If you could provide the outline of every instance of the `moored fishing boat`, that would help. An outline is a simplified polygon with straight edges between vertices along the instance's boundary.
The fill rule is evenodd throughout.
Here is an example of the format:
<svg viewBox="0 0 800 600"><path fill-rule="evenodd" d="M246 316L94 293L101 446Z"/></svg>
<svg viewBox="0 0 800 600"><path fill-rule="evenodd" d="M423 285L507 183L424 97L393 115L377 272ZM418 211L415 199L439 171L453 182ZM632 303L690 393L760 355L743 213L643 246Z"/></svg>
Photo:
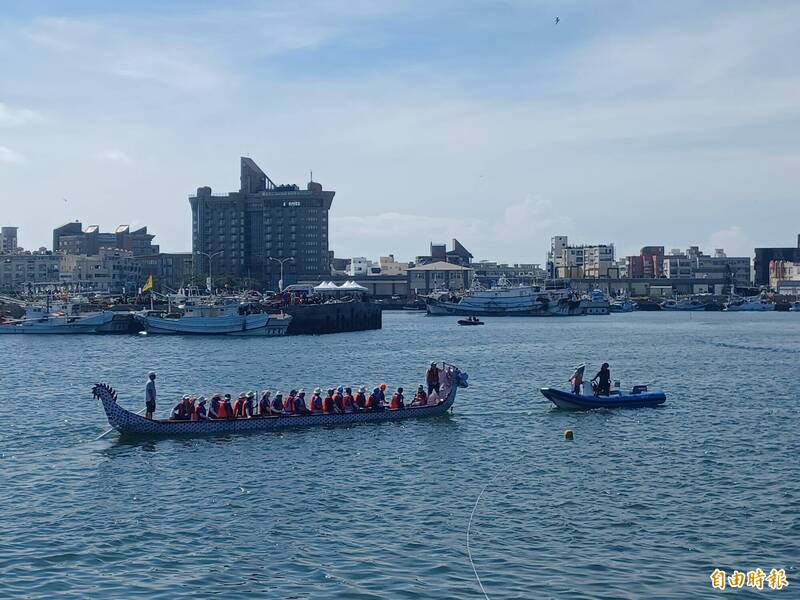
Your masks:
<svg viewBox="0 0 800 600"><path fill-rule="evenodd" d="M25 315L19 319L8 319L0 320L0 334L77 334L98 333L103 327L108 325L114 319L114 313L110 311L105 311L89 313L79 313L75 305L52 305L48 303L39 305L33 304L26 306Z"/></svg>
<svg viewBox="0 0 800 600"><path fill-rule="evenodd" d="M586 410L598 408L640 408L657 406L666 402L666 395L661 391L648 391L647 386L635 386L629 394L624 394L617 390L613 390L609 396L598 396L578 394L550 388L541 388L540 392L548 399L559 408L571 410Z"/></svg>
<svg viewBox="0 0 800 600"><path fill-rule="evenodd" d="M705 311L705 305L700 301L694 298L686 298L681 300L667 300L661 304L661 310L668 311Z"/></svg>
<svg viewBox="0 0 800 600"><path fill-rule="evenodd" d="M177 312L161 313L153 311L145 311L135 314L135 318L148 334L189 334L212 335L250 335L279 336L285 334L291 321L291 315L279 315L260 312L255 313L243 312L239 303L229 299L211 300L189 298L179 307Z"/></svg>
<svg viewBox="0 0 800 600"><path fill-rule="evenodd" d="M637 305L628 298L623 296L622 298L618 298L610 303L610 312L615 313L626 313L635 311L637 309Z"/></svg>
<svg viewBox="0 0 800 600"><path fill-rule="evenodd" d="M440 374L441 393L442 401L435 405L419 407L408 407L396 410L367 411L325 414L287 415L229 419L207 419L198 421L174 420L151 420L123 408L118 404L116 391L107 384L96 384L92 390L93 396L101 401L110 426L124 436L135 437L197 435L277 430L301 427L344 425L434 417L443 415L453 406L458 388L468 386L468 375L452 365L443 364Z"/></svg>
<svg viewBox="0 0 800 600"><path fill-rule="evenodd" d="M584 314L584 302L577 298L573 291L568 289L544 290L536 286L511 286L505 278L500 278L496 286L487 289L479 285L475 279L472 287L460 296L450 293L431 294L426 299L427 310L429 315L439 316L443 315L462 316L575 316Z"/></svg>
<svg viewBox="0 0 800 600"><path fill-rule="evenodd" d="M610 314L610 304L604 292L599 289L593 289L589 295L585 295L581 300L581 305L583 309L583 313L587 315L606 315Z"/></svg>
<svg viewBox="0 0 800 600"><path fill-rule="evenodd" d="M724 310L727 312L735 312L740 311L745 312L766 312L775 310L775 304L764 296L753 296L755 297L733 299L725 304Z"/></svg>

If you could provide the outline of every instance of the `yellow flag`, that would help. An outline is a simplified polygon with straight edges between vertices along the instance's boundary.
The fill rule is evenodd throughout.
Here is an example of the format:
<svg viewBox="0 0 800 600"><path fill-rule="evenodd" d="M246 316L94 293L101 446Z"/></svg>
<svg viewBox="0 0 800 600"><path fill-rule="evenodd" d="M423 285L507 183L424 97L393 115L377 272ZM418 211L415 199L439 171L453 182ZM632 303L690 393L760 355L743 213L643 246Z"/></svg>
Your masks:
<svg viewBox="0 0 800 600"><path fill-rule="evenodd" d="M153 277L154 276L150 275L145 283L142 288L142 293L146 292L152 289L153 287Z"/></svg>

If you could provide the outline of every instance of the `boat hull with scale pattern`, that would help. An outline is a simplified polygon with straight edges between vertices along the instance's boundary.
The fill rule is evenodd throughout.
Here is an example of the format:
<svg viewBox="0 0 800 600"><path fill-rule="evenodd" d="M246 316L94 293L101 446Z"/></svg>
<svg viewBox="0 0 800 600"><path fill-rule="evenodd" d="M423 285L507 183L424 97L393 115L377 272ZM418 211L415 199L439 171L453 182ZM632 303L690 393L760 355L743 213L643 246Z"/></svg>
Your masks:
<svg viewBox="0 0 800 600"><path fill-rule="evenodd" d="M126 437L161 437L206 435L280 430L305 427L346 425L436 417L444 415L453 406L458 388L468 386L466 373L451 365L445 365L443 387L446 392L445 399L435 406L413 407L397 410L367 411L327 414L289 415L228 419L208 419L196 421L151 420L123 408L118 404L116 391L106 384L96 384L92 389L93 396L101 401L110 426Z"/></svg>

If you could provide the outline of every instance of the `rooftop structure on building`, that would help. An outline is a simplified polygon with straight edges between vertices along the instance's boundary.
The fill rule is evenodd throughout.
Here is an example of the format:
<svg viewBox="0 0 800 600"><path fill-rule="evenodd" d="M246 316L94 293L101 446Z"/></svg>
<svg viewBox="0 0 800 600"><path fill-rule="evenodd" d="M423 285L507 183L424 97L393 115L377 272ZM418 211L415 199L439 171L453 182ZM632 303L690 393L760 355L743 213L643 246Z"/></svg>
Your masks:
<svg viewBox="0 0 800 600"><path fill-rule="evenodd" d="M800 262L800 234L797 235L797 247L769 247L755 248L755 256L753 264L754 274L754 284L757 286L768 286L770 279L770 263L777 260L782 261Z"/></svg>
<svg viewBox="0 0 800 600"><path fill-rule="evenodd" d="M281 260L283 264L284 286L299 280L311 280L328 276L331 270L328 235L328 215L335 192L323 190L322 185L312 179L303 190L295 184L278 185L250 158L240 157L240 190L224 194L214 194L210 187L199 187L195 196L189 197L192 213L192 248L196 256L195 270L199 273L231 278L252 279L271 289L276 289L281 275Z"/></svg>
<svg viewBox="0 0 800 600"><path fill-rule="evenodd" d="M53 251L68 254L84 255L89 256L98 255L101 248L124 250L131 252L135 256L157 255L160 247L151 243L156 235L148 233L147 226L132 230L129 225L120 225L112 232L101 232L98 225L89 225L84 229L81 222L75 221L54 229L53 234Z"/></svg>
<svg viewBox="0 0 800 600"><path fill-rule="evenodd" d="M18 227L4 226L0 228L0 254L16 252L18 248Z"/></svg>
<svg viewBox="0 0 800 600"><path fill-rule="evenodd" d="M415 260L415 265L420 265L438 262L445 262L465 266L469 266L474 257L457 239L453 238L451 243L452 249L448 251L445 244L430 244L430 254L425 256L417 256Z"/></svg>

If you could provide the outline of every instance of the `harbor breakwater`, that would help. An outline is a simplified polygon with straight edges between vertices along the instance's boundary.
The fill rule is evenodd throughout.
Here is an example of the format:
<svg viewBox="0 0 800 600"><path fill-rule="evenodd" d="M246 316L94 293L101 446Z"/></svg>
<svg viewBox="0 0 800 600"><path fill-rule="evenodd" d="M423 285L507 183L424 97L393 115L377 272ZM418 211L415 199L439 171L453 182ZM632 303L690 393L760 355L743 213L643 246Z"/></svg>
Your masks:
<svg viewBox="0 0 800 600"><path fill-rule="evenodd" d="M311 305L297 305L283 308L283 312L292 315L292 320L287 331L287 335L310 335L371 330L382 328L382 313L380 305L368 302L344 302L338 303Z"/></svg>

